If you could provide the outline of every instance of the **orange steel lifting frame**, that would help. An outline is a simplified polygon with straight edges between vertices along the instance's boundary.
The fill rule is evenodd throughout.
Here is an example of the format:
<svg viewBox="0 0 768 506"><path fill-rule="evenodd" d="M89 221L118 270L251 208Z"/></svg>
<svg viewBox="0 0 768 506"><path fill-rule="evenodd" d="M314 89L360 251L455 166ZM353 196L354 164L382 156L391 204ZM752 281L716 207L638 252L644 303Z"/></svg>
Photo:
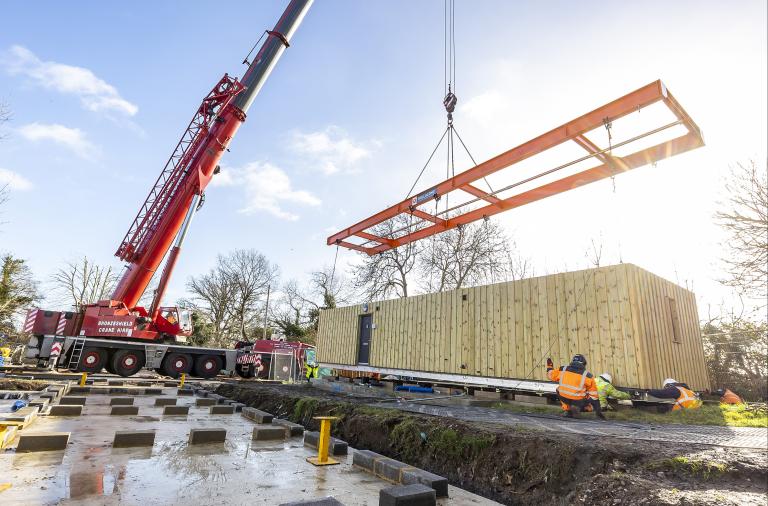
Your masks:
<svg viewBox="0 0 768 506"><path fill-rule="evenodd" d="M327 244L340 246L374 255L451 229L511 209L633 169L704 145L701 131L661 81L658 80L461 173L328 237ZM487 192L472 184L484 177L567 142L572 140L588 153L585 157L554 168L495 191ZM641 134L605 149L599 147L586 137L586 133L658 102L663 102L678 120ZM580 162L594 157L601 163L591 168L506 198L499 198L498 194ZM612 150L679 125L685 126L686 134L622 156L613 155ZM474 196L474 200L440 213L432 214L417 207L456 190L461 190ZM399 230L405 232L400 236L382 237L374 234L368 229L402 214L410 215L418 219L418 223ZM477 202L488 204L443 218L440 215ZM346 241L353 236L366 241L360 244ZM420 229L418 224L428 224Z"/></svg>

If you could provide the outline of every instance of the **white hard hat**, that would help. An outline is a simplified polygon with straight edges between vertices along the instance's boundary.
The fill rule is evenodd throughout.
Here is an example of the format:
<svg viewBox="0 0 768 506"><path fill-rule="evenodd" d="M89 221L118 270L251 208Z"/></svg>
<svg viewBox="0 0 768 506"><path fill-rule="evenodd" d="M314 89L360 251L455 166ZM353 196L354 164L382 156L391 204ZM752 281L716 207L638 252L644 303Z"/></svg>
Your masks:
<svg viewBox="0 0 768 506"><path fill-rule="evenodd" d="M673 384L678 382L674 379L672 378L668 378L664 380L663 385L665 387L669 384Z"/></svg>
<svg viewBox="0 0 768 506"><path fill-rule="evenodd" d="M606 381L610 383L612 382L612 376L608 373L604 373L599 376L602 378Z"/></svg>

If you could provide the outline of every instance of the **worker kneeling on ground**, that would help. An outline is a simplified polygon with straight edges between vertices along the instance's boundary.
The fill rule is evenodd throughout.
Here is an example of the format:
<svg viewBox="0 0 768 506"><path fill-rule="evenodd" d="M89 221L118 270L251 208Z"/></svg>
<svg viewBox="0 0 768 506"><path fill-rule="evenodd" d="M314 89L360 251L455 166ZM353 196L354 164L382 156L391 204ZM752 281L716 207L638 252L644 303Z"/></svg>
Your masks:
<svg viewBox="0 0 768 506"><path fill-rule="evenodd" d="M725 388L726 389L719 389L716 393L720 395L720 402L724 404L740 404L744 403L743 399L739 397L739 396L729 389Z"/></svg>
<svg viewBox="0 0 768 506"><path fill-rule="evenodd" d="M630 394L617 389L612 383L612 376L608 373L603 373L597 378L596 382L601 410L608 410L613 409L609 403L609 399L623 400L627 400L631 398Z"/></svg>
<svg viewBox="0 0 768 506"><path fill-rule="evenodd" d="M675 379L669 378L663 382L663 388L659 390L654 389L647 391L651 396L663 399L675 399L674 404L666 404L659 406L659 412L666 413L664 412L675 411L683 409L696 409L700 407L702 402L697 394L690 389L685 383L678 383Z"/></svg>
<svg viewBox="0 0 768 506"><path fill-rule="evenodd" d="M605 419L601 409L598 397L597 385L591 373L586 370L587 360L582 354L576 354L569 365L555 369L551 358L547 358L547 375L550 380L558 382L557 393L567 417L576 417L583 411L595 411L598 418Z"/></svg>

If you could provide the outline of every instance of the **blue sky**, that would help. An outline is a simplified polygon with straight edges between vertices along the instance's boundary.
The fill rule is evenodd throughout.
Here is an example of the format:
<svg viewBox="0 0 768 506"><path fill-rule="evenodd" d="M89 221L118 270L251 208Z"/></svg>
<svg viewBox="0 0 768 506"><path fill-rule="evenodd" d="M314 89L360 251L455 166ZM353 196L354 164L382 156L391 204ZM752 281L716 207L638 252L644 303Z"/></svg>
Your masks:
<svg viewBox="0 0 768 506"><path fill-rule="evenodd" d="M593 238L604 243L604 262L630 261L696 290L703 317L708 304L733 303L729 294L717 285L722 238L711 220L729 164L749 159L766 160L766 6L764 1L716 2L473 2L457 0L457 127L477 159L486 159L660 77L703 129L708 147L616 178L616 193L608 180L498 216L498 220L514 237L522 255L532 258L538 274L585 267L585 251ZM86 2L78 8L59 2L12 3L4 8L4 28L0 35L0 98L14 110L0 147L0 180L12 183L11 201L3 208L0 248L27 259L42 282L64 262L86 254L99 262L119 265L113 255L139 206L203 96L224 73L242 76L242 59L262 31L272 27L287 2L232 2L221 12L202 2ZM218 254L236 248L256 248L280 265L283 279L297 278L333 260L333 249L325 246L325 236L402 199L444 127L442 1L406 2L317 0L261 93L223 161L223 174L208 190L205 206L197 215L169 291L171 300L183 295L187 277L209 269ZM426 173L424 187L445 175L440 161ZM342 266L355 261L354 254L341 252Z"/></svg>

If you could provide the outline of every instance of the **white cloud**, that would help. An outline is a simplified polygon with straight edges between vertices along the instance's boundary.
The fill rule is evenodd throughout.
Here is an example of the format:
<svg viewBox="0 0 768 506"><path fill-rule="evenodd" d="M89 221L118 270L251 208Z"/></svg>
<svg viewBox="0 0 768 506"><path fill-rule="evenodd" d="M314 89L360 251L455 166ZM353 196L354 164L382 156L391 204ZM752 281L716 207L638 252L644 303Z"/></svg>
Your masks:
<svg viewBox="0 0 768 506"><path fill-rule="evenodd" d="M329 126L325 130L307 133L295 132L292 139L291 146L295 151L309 163L325 174L329 175L344 172L355 172L357 163L371 155L370 148L364 143L357 142L351 139L343 129L333 126ZM367 143L375 147L379 144L377 142Z"/></svg>
<svg viewBox="0 0 768 506"><path fill-rule="evenodd" d="M91 159L98 153L98 148L88 141L85 134L79 129L75 128L71 128L57 124L50 124L33 123L19 127L18 132L26 139L34 142L43 141L51 141L69 149L82 158Z"/></svg>
<svg viewBox="0 0 768 506"><path fill-rule="evenodd" d="M31 182L19 174L7 169L0 168L0 187L7 187L13 190L22 191L31 189L33 186Z"/></svg>
<svg viewBox="0 0 768 506"><path fill-rule="evenodd" d="M43 61L28 49L22 46L14 45L7 52L2 62L9 74L26 76L42 87L64 93L78 96L86 109L96 112L115 112L122 115L133 116L138 112L138 106L122 98L116 88L98 77L90 69L48 61Z"/></svg>
<svg viewBox="0 0 768 506"><path fill-rule="evenodd" d="M304 190L293 189L289 176L281 169L268 163L258 162L253 162L241 168L225 169L211 180L214 186L239 186L244 188L246 196L246 204L239 212L251 214L261 211L267 212L278 218L293 221L299 220L299 216L282 208L287 204L310 206L317 206L321 205L321 200L309 192Z"/></svg>

